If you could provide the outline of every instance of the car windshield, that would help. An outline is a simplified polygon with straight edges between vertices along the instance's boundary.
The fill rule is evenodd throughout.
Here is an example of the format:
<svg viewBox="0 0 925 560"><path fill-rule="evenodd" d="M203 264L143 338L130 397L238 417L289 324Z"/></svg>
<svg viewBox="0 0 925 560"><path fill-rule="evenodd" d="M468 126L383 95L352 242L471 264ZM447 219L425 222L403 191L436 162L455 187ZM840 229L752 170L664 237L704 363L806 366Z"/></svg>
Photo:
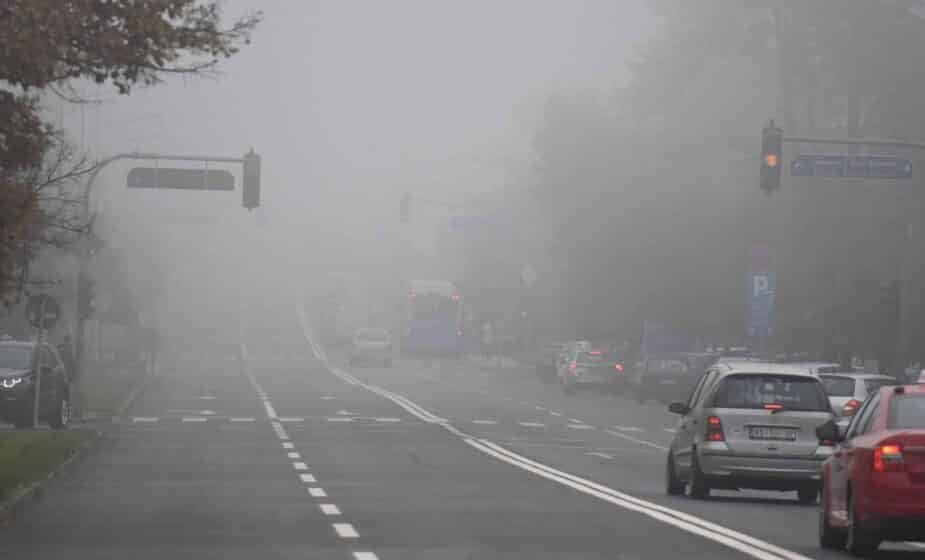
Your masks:
<svg viewBox="0 0 925 560"><path fill-rule="evenodd" d="M31 349L27 347L5 345L0 347L0 369L29 369L31 362Z"/></svg>
<svg viewBox="0 0 925 560"><path fill-rule="evenodd" d="M780 405L789 410L820 411L829 411L830 407L820 381L810 378L776 374L738 374L727 377L723 380L715 398L714 407L721 408L732 408L761 409L768 405Z"/></svg>
<svg viewBox="0 0 925 560"><path fill-rule="evenodd" d="M895 395L890 401L890 409L887 425L888 429L925 429L925 394L918 394L914 395Z"/></svg>
<svg viewBox="0 0 925 560"><path fill-rule="evenodd" d="M386 342L390 339L388 331L381 329L365 329L359 331L356 335L357 340L367 342Z"/></svg>
<svg viewBox="0 0 925 560"><path fill-rule="evenodd" d="M820 378L827 394L832 397L850 397L855 395L855 386L856 380L850 377L834 376L821 376Z"/></svg>

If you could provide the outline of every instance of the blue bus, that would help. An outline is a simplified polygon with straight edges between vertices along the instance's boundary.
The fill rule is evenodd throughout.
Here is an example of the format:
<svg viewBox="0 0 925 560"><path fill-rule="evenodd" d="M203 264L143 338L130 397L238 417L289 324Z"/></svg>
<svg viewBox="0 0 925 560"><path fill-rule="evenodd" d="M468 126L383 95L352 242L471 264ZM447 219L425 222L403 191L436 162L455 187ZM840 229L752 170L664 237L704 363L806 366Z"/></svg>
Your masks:
<svg viewBox="0 0 925 560"><path fill-rule="evenodd" d="M431 281L413 280L406 283L406 298L404 309L403 351L411 353L432 354L458 354L465 351L462 310L462 298L453 282L438 280Z"/></svg>

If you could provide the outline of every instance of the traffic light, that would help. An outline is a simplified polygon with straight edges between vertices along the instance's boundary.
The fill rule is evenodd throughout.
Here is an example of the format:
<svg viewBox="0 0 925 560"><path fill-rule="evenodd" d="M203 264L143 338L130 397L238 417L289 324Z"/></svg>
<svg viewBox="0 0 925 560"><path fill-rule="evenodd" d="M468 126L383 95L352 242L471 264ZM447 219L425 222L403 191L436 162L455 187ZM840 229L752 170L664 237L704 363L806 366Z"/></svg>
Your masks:
<svg viewBox="0 0 925 560"><path fill-rule="evenodd" d="M400 200L400 219L401 223L410 223L411 199L409 194L403 194Z"/></svg>
<svg viewBox="0 0 925 560"><path fill-rule="evenodd" d="M761 155L762 157L760 175L760 188L768 194L780 188L781 166L783 162L782 157L782 148L783 130L775 125L772 119L768 126L762 129L762 140Z"/></svg>
<svg viewBox="0 0 925 560"><path fill-rule="evenodd" d="M85 319L89 317L94 313L96 305L96 290L95 281L83 275L78 282L78 292L77 296L78 302L78 314L80 319Z"/></svg>
<svg viewBox="0 0 925 560"><path fill-rule="evenodd" d="M249 210L252 210L260 205L260 173L261 157L251 149L243 158L242 206Z"/></svg>

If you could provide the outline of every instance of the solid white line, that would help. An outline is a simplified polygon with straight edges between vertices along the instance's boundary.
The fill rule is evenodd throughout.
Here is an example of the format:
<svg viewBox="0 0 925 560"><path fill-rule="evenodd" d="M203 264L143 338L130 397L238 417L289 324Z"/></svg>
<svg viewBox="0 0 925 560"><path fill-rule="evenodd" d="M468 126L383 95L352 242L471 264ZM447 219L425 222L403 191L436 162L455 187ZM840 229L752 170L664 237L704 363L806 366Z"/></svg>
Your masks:
<svg viewBox="0 0 925 560"><path fill-rule="evenodd" d="M375 418L376 423L377 422L386 423L391 423L400 422L401 420L400 418L392 417L379 417Z"/></svg>
<svg viewBox="0 0 925 560"><path fill-rule="evenodd" d="M251 417L233 417L229 419L232 422L255 422L256 420L255 418Z"/></svg>
<svg viewBox="0 0 925 560"><path fill-rule="evenodd" d="M281 446L285 449L294 449L294 444L290 442L283 442Z"/></svg>
<svg viewBox="0 0 925 560"><path fill-rule="evenodd" d="M271 427L272 426L277 435L280 440L288 440L290 439L287 433L283 427L281 423L275 421L271 423Z"/></svg>
<svg viewBox="0 0 925 560"><path fill-rule="evenodd" d="M496 425L498 421L492 420L485 420L477 419L472 421L473 424L486 425Z"/></svg>
<svg viewBox="0 0 925 560"><path fill-rule="evenodd" d="M327 494L323 488L315 487L309 487L308 490L309 493L312 497L319 498L327 497Z"/></svg>
<svg viewBox="0 0 925 560"><path fill-rule="evenodd" d="M370 552L353 552L354 560L378 560L378 556L374 553Z"/></svg>
<svg viewBox="0 0 925 560"><path fill-rule="evenodd" d="M535 409L540 411L544 411L549 410L545 407L541 406L537 405L536 407L535 405Z"/></svg>
<svg viewBox="0 0 925 560"><path fill-rule="evenodd" d="M208 418L204 417L183 417L181 422L206 422Z"/></svg>
<svg viewBox="0 0 925 560"><path fill-rule="evenodd" d="M620 432L616 432L611 430L603 430L607 433L614 436L646 446L664 451L668 451L670 448L663 446L644 440L632 437Z"/></svg>
<svg viewBox="0 0 925 560"><path fill-rule="evenodd" d="M582 420L574 418L568 418L568 421L577 424L583 424L584 422Z"/></svg>
<svg viewBox="0 0 925 560"><path fill-rule="evenodd" d="M640 432L644 431L640 428L631 426L613 426L613 428L620 431L629 432Z"/></svg>
<svg viewBox="0 0 925 560"><path fill-rule="evenodd" d="M297 423L304 422L305 419L301 417L280 417L279 416L278 421L282 422Z"/></svg>
<svg viewBox="0 0 925 560"><path fill-rule="evenodd" d="M664 428L664 431L670 433L676 433L676 430L672 428Z"/></svg>
<svg viewBox="0 0 925 560"><path fill-rule="evenodd" d="M299 453L297 452L291 452L287 453L287 458L292 459L300 459L301 457Z"/></svg>
<svg viewBox="0 0 925 560"><path fill-rule="evenodd" d="M329 422L352 422L354 418L346 417L330 417L326 419Z"/></svg>
<svg viewBox="0 0 925 560"><path fill-rule="evenodd" d="M545 427L545 424L537 422L518 422L519 425L524 427L528 427L535 428Z"/></svg>
<svg viewBox="0 0 925 560"><path fill-rule="evenodd" d="M271 403L267 400L266 401L265 399L264 404L268 418L275 419L277 418L277 414Z"/></svg>
<svg viewBox="0 0 925 560"><path fill-rule="evenodd" d="M341 515L341 512L337 505L333 504L319 504L319 507L324 515L335 516Z"/></svg>
<svg viewBox="0 0 925 560"><path fill-rule="evenodd" d="M299 471L303 471L307 470L307 466L305 462L293 462L292 464L294 469Z"/></svg>
<svg viewBox="0 0 925 560"><path fill-rule="evenodd" d="M314 476L310 474L300 474L300 479L302 482L309 483L313 483L317 482Z"/></svg>
<svg viewBox="0 0 925 560"><path fill-rule="evenodd" d="M333 527L339 537L344 538L358 538L359 536L358 532L354 528L351 524L347 523L334 523Z"/></svg>
<svg viewBox="0 0 925 560"><path fill-rule="evenodd" d="M564 415L560 412L556 412L554 411L549 413L551 414L551 415L559 417L563 416Z"/></svg>
<svg viewBox="0 0 925 560"><path fill-rule="evenodd" d="M159 421L159 417L133 417L131 422L142 423L146 423L157 422Z"/></svg>
<svg viewBox="0 0 925 560"><path fill-rule="evenodd" d="M606 453L600 452L587 452L589 453L585 453L585 455L594 456L610 460L614 459L614 456Z"/></svg>
<svg viewBox="0 0 925 560"><path fill-rule="evenodd" d="M590 430L595 429L595 427L587 424L569 424L568 423L567 428L581 430Z"/></svg>

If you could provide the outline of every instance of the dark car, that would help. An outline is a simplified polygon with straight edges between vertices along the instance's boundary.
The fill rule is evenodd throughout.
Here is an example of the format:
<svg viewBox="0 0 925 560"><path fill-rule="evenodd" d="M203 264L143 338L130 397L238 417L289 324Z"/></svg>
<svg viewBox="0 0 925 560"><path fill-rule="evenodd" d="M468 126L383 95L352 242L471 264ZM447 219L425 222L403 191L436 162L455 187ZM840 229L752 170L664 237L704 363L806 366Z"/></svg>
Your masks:
<svg viewBox="0 0 925 560"><path fill-rule="evenodd" d="M642 403L653 398L664 403L686 400L700 378L717 359L716 354L682 353L653 354L643 361L635 376L634 385L637 401Z"/></svg>
<svg viewBox="0 0 925 560"><path fill-rule="evenodd" d="M60 357L52 345L30 342L0 341L0 421L13 423L17 428L30 427L32 422L37 380L40 387L40 401L39 418L57 429L65 428L70 420L70 380Z"/></svg>

